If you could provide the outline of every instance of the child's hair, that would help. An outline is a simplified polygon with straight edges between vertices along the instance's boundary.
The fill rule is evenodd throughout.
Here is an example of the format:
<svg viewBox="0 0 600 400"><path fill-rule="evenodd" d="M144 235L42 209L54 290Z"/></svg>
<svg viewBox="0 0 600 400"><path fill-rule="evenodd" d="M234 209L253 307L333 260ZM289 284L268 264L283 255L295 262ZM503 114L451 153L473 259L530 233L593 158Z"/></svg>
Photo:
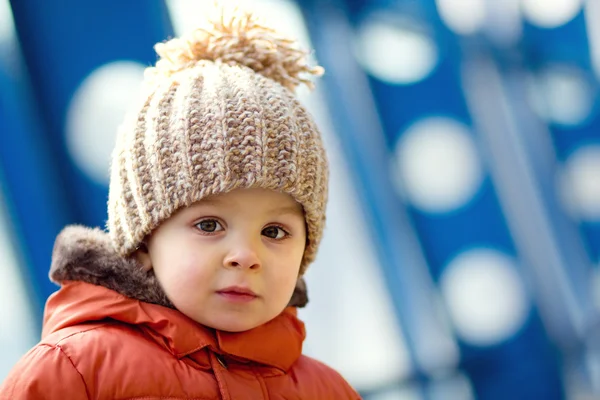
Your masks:
<svg viewBox="0 0 600 400"><path fill-rule="evenodd" d="M235 10L228 15L223 11L219 18L187 35L154 46L160 58L155 67L148 68L145 75L145 90L139 105L120 127L111 168L108 227L115 249L123 256L129 256L153 229L179 209L209 196L230 191L237 188L265 188L287 193L303 206L307 227L307 244L301 266L301 275L314 259L324 226L328 183L328 166L320 134L313 120L294 95L295 88L302 83L310 85L309 76L322 74L322 67L309 67L306 52L299 49L297 43L260 24L252 14Z"/></svg>

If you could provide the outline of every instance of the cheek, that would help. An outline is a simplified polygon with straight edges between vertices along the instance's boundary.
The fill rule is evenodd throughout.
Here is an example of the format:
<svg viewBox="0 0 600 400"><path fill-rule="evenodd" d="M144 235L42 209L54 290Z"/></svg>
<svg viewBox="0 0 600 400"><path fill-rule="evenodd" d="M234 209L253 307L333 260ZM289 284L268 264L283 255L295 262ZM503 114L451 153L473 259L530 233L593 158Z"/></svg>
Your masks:
<svg viewBox="0 0 600 400"><path fill-rule="evenodd" d="M189 246L182 243L175 245L163 252L157 257L157 261L154 266L157 277L165 289L172 294L176 294L177 292L186 293L192 291L197 291L201 282L204 286L209 280L211 269L207 267L210 263L206 256L206 252L202 255L196 251L190 250L195 246Z"/></svg>
<svg viewBox="0 0 600 400"><path fill-rule="evenodd" d="M160 271L164 281L168 282L171 289L181 290L197 285L196 282L202 278L202 271L198 268L194 268L193 262L180 259L170 263L168 269Z"/></svg>
<svg viewBox="0 0 600 400"><path fill-rule="evenodd" d="M303 240L299 241L285 254L286 262L294 266L294 270L297 276L298 272L299 274L300 267L304 254L306 246L306 242L303 238Z"/></svg>
<svg viewBox="0 0 600 400"><path fill-rule="evenodd" d="M283 295L291 294L297 282L301 262L303 254L303 248L294 248L277 255L273 260L275 268L272 269L271 277L273 281L273 286L281 290L277 291Z"/></svg>

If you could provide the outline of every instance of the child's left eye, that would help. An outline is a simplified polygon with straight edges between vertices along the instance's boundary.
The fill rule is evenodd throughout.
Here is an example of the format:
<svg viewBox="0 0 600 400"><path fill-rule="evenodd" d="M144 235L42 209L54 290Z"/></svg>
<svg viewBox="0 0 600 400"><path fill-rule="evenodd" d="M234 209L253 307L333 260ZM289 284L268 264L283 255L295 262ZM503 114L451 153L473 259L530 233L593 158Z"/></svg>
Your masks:
<svg viewBox="0 0 600 400"><path fill-rule="evenodd" d="M202 221L201 221L195 225L199 230L208 233L214 233L223 230L223 229L221 225L217 220L213 219L207 219Z"/></svg>
<svg viewBox="0 0 600 400"><path fill-rule="evenodd" d="M273 239L282 239L289 235L287 232L280 227L276 226L271 226L264 229L263 229L262 233L263 235Z"/></svg>

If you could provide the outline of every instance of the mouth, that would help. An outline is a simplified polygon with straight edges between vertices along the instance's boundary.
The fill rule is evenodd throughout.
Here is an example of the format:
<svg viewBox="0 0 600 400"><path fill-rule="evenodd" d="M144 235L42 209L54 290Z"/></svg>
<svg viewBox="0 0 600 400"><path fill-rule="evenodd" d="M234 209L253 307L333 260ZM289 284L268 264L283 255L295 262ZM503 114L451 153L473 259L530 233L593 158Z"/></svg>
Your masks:
<svg viewBox="0 0 600 400"><path fill-rule="evenodd" d="M251 290L247 288L241 287L229 287L217 291L216 293L220 296L226 300L234 302L249 302L258 298L258 295Z"/></svg>

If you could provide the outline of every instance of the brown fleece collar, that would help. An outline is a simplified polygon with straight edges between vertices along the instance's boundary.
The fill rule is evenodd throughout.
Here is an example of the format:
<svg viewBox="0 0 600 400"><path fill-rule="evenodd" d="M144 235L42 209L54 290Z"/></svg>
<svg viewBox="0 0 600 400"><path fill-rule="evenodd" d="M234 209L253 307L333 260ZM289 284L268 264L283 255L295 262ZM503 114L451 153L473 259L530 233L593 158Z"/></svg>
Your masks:
<svg viewBox="0 0 600 400"><path fill-rule="evenodd" d="M54 247L51 267L49 276L52 281L58 284L64 281L81 281L108 288L130 298L171 308L175 308L162 289L152 270L148 272L144 270L135 258L124 258L118 255L113 247L108 234L97 228L93 229L74 225L65 228L57 237ZM288 306L303 307L308 303L307 290L304 279L300 277Z"/></svg>

